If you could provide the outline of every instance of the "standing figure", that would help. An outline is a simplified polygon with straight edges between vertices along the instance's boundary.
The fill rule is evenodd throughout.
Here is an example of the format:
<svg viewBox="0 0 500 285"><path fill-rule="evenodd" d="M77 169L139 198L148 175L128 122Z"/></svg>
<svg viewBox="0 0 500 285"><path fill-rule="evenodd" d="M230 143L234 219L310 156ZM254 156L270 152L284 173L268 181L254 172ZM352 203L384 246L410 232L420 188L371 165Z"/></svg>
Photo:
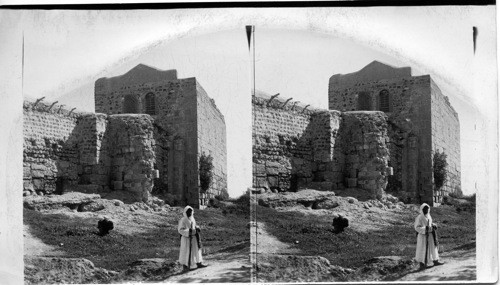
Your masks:
<svg viewBox="0 0 500 285"><path fill-rule="evenodd" d="M437 225L432 222L432 218L430 215L430 206L425 203L420 206L420 213L417 217L415 221L414 227L417 232L416 261L420 263L420 269L424 269L436 265L441 265L445 263L439 261L438 248L437 235L436 231Z"/></svg>
<svg viewBox="0 0 500 285"><path fill-rule="evenodd" d="M200 233L200 229L196 224L194 217L194 211L192 207L186 206L183 212L183 217L179 221L178 227L178 231L181 236L181 241L179 257L179 261L183 266L185 270L190 270L192 269L206 267L203 263L201 248L201 243L199 233Z"/></svg>

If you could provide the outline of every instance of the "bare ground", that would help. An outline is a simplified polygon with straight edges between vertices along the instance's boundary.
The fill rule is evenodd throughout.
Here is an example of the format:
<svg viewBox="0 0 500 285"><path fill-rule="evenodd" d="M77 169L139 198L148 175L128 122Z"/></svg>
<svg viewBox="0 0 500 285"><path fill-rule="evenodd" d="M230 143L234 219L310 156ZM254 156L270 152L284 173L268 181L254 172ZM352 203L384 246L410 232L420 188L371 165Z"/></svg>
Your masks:
<svg viewBox="0 0 500 285"><path fill-rule="evenodd" d="M397 280L400 281L453 281L476 280L476 256L475 247L469 249L452 251L443 253L440 257L446 263L443 265L434 267L420 271L413 272Z"/></svg>
<svg viewBox="0 0 500 285"><path fill-rule="evenodd" d="M181 266L175 264L178 257L179 243L177 229L177 221L182 215L182 208L165 206L157 209L137 207L131 210L132 204L108 204L105 209L94 212L81 212L63 207L39 211L24 209L24 234L25 260L29 260L25 272L27 284L36 284L45 281L51 283L98 283L139 281L172 282L250 282L250 275L248 218L248 206L244 207L233 204L226 208L199 210L195 211L195 216L202 230L204 258L209 267L186 272L180 272ZM95 264L85 268L89 272L84 279L72 280L73 275L64 273L65 269L57 267L62 258L84 258ZM116 224L108 236L101 237L97 235L97 222L104 215ZM152 259L154 267L143 266L147 274L136 271L135 275L126 273L134 261ZM98 272L105 272L106 279L92 279L95 274L93 267ZM37 260L30 257L45 258L44 268L37 268ZM58 263L49 264L52 256ZM45 268L52 272L44 272Z"/></svg>
<svg viewBox="0 0 500 285"><path fill-rule="evenodd" d="M352 203L342 202L345 197L339 197L341 202L338 207L331 209L312 209L301 205L278 207L274 209L256 206L258 223L253 223L250 230L251 234L252 251L257 253L256 258L270 254L284 257L292 255L307 257L322 256L327 257L333 269L344 268L349 273L340 280L335 276L328 277L330 281L445 281L476 280L475 245L475 234L463 231L474 223L474 213L461 213L450 206L435 208L432 213L437 223L441 225L440 234L441 241L445 246L446 251L440 254L445 264L418 272L418 264L413 259L415 247L415 235L412 222L418 213L418 205L405 205L396 208L374 207L366 208L362 201ZM350 220L346 238L341 237L344 233L334 238L330 231L331 217L335 214L342 214ZM275 266L275 270L284 272L269 274L270 267L266 265L266 277L278 276L278 280L262 279L266 282L298 282L285 278L292 276L289 269ZM366 252L364 244L343 244L351 237L357 238L367 234L369 239L359 238L359 242L368 242L379 249L366 248L372 252ZM376 256L382 257L380 263L374 267L369 261ZM388 272L377 273L379 266ZM468 224L461 224L465 216ZM346 268L344 261L352 262ZM353 263L351 259L359 259ZM391 268L391 262L396 266ZM303 270L296 267L296 271ZM310 268L303 268L306 272Z"/></svg>

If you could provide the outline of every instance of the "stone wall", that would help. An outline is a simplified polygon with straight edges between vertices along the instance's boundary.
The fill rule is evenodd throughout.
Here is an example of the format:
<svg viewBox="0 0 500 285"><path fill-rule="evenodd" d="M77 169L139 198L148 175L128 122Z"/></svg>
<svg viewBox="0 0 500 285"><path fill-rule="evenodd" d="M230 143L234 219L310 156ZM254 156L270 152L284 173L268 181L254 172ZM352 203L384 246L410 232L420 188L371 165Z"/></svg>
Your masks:
<svg viewBox="0 0 500 285"><path fill-rule="evenodd" d="M364 189L370 192L372 197L377 198L381 198L385 191L391 171L388 166L389 156L389 149L387 143L389 140L388 134L387 117L383 112L363 111L358 111L354 112L345 112L342 116L342 126L340 130L340 138L343 143L343 150L345 157L345 174L349 188L357 188Z"/></svg>
<svg viewBox="0 0 500 285"><path fill-rule="evenodd" d="M124 85L117 89L108 89L96 95L96 110L112 114L120 114L124 112L123 103L125 96L136 96L138 105L136 109L137 113L146 113L146 98L147 94L153 94L155 109L153 116L155 128L155 136L159 144L155 148L158 153L156 163L159 173L155 188L167 196L168 202L172 204L183 204L198 205L199 201L198 186L198 165L197 160L198 156L197 135L197 84L195 78L189 78L164 81L147 82L134 85Z"/></svg>
<svg viewBox="0 0 500 285"><path fill-rule="evenodd" d="M390 157L388 165L393 168L394 176L390 177L387 190L407 202L431 202L433 194L432 177L432 159L431 146L432 142L430 84L430 76L423 76L399 78L367 82L360 82L348 87L344 86L340 87L330 86L329 103L331 109L338 109L342 111L357 110L358 106L358 99L361 92L368 98L372 110L378 110L380 106L379 94L384 90L388 91L390 107L390 112L385 112L389 116L390 126L389 135L391 139L389 143Z"/></svg>
<svg viewBox="0 0 500 285"><path fill-rule="evenodd" d="M111 176L103 177L111 181L112 189L132 192L133 196L136 201L148 201L153 187L153 182L156 177L155 165L156 159L154 149L155 142L153 134L153 120L150 115L144 114L130 115L111 115L108 119L108 131L105 135L110 141L111 167L110 172Z"/></svg>
<svg viewBox="0 0 500 285"><path fill-rule="evenodd" d="M300 188L311 188L319 190L328 190L342 189L346 187L357 187L370 191L374 197L383 193L387 182L387 177L389 154L386 142L388 138L386 116L380 112L358 112L342 113L338 111L332 111L312 109L304 111L303 107L295 108L293 102L284 105L285 100L275 99L269 103L269 98L254 96L252 100L254 121L253 128L253 181L254 187L280 191L294 191Z"/></svg>
<svg viewBox="0 0 500 285"><path fill-rule="evenodd" d="M268 187L273 190L287 191L291 189L294 190L297 188L298 179L312 180L312 170L311 163L312 159L310 146L307 140L303 139L303 135L310 122L310 116L312 112L296 106L292 103L285 104L284 101L275 99L269 103L269 98L265 98L252 96L253 120L253 128L252 132L253 138L253 185L256 187Z"/></svg>
<svg viewBox="0 0 500 285"><path fill-rule="evenodd" d="M434 203L442 203L442 197L448 193L454 193L461 194L460 155L460 128L458 115L451 105L447 97L443 95L437 85L431 81L432 135L432 153L435 153L436 151L443 152L447 155L447 174L448 178L446 184L440 189L435 189L434 194Z"/></svg>
<svg viewBox="0 0 500 285"><path fill-rule="evenodd" d="M117 190L133 191L137 201L147 200L152 187L152 180L155 174L154 167L155 158L153 149L154 143L152 118L148 115L112 115L84 113L71 113L67 110L56 108L49 110L49 105L38 103L34 109L32 102L24 102L24 156L23 160L24 168L24 195L62 193L66 191L87 189L95 194Z"/></svg>
<svg viewBox="0 0 500 285"><path fill-rule="evenodd" d="M115 114L126 113L123 111L124 99L123 94L136 97L137 99L139 109L137 113L150 113L146 111L146 97L147 93L138 93L139 89L132 87L148 83L172 81L177 79L177 70L161 70L142 64L140 64L135 67L123 75L110 78L101 78L96 81L94 90L95 94L95 109L96 113Z"/></svg>
<svg viewBox="0 0 500 285"><path fill-rule="evenodd" d="M447 192L460 192L460 140L458 116L447 99L428 75L422 76L412 76L402 69L394 69L393 74L386 72L392 68L376 64L351 74L332 76L329 87L329 109L345 111L362 109L373 110L384 110L389 117L390 155L389 166L394 168L394 176L390 177L387 190L391 192L407 202L419 203L424 202L438 205ZM441 189L434 189L433 182L433 171L432 156L437 151L445 151L448 156L448 172L449 182ZM380 73L369 74L375 70L386 70Z"/></svg>
<svg viewBox="0 0 500 285"><path fill-rule="evenodd" d="M23 134L24 138L23 153L23 190L25 195L53 193L62 186L62 178L69 184L77 183L78 179L78 150L75 145L68 145L68 140L74 136L73 132L80 114L71 113L65 109L61 109L57 106L50 108L50 106L41 102L35 106L33 102L25 101L23 107Z"/></svg>
<svg viewBox="0 0 500 285"><path fill-rule="evenodd" d="M200 205L204 206L208 204L209 199L219 195L227 195L227 165L226 142L226 128L224 118L222 114L216 106L214 100L210 98L200 84L196 83L197 105L197 123L198 145L198 156L203 154L210 155L213 159L213 173L212 184L206 193L200 193Z"/></svg>

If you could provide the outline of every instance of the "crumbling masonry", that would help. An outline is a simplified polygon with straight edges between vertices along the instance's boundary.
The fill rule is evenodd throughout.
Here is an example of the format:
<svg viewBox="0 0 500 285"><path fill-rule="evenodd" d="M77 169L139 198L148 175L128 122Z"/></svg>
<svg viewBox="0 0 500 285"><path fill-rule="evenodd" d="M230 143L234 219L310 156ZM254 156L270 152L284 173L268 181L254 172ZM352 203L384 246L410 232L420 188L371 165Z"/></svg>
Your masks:
<svg viewBox="0 0 500 285"><path fill-rule="evenodd" d="M140 64L122 76L97 79L95 86L95 113L75 113L59 107L54 108L42 103L24 102L24 195L60 193L73 189L95 193L107 193L111 191L124 191L131 194L136 201L147 201L153 191L164 195L169 203L181 205L188 204L203 208L211 197L227 193L226 130L223 116L195 78L178 79L176 70L163 71ZM213 179L209 189L203 192L199 186L199 157L203 154L213 157Z"/></svg>
<svg viewBox="0 0 500 285"><path fill-rule="evenodd" d="M321 190L334 190L346 188L360 188L369 191L375 199L388 191L406 202L426 202L432 205L439 205L447 193L460 192L460 139L458 115L429 75L412 77L410 67L396 68L374 61L358 72L344 75L336 74L329 79L329 111L301 107L294 102L262 95L254 96L252 100L254 121L253 130L253 187L266 187L278 191L291 191L306 187ZM447 153L448 182L439 189L434 188L432 156L437 151Z"/></svg>

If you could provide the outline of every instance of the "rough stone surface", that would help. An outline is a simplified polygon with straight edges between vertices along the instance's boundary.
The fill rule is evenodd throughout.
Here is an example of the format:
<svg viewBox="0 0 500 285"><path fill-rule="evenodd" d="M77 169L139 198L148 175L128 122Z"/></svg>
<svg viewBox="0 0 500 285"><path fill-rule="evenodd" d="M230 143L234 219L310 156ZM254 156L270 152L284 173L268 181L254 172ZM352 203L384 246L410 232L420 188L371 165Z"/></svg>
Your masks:
<svg viewBox="0 0 500 285"><path fill-rule="evenodd" d="M112 191L127 191L133 193L135 201L147 201L153 189L158 193L169 197L169 203L205 207L210 198L227 193L227 165L225 120L223 116L195 78L179 79L175 70L163 71L140 64L122 76L97 79L95 86L95 101L97 113L75 113L60 106L48 105L41 102L24 102L24 115L23 196L38 195L76 191L87 193L106 193ZM199 183L199 158L203 153L213 157L213 182L208 190L201 194Z"/></svg>
<svg viewBox="0 0 500 285"><path fill-rule="evenodd" d="M330 262L325 258L320 256L279 255L265 254L259 254L259 257L257 267L257 274L258 282L316 282L341 281L345 279L352 270L347 268L342 268L338 266L331 266Z"/></svg>
<svg viewBox="0 0 500 285"><path fill-rule="evenodd" d="M82 205L89 204L101 198L99 194L87 194L74 192L61 195L32 196L28 196L23 198L24 202L24 207L30 209L34 210L53 209L64 207L68 207L72 209L77 209Z"/></svg>
<svg viewBox="0 0 500 285"><path fill-rule="evenodd" d="M384 194L384 190L387 184L389 152L386 143L388 139L387 117L381 112L351 112L341 113L337 111L313 110L295 108L293 102L287 104L277 99L272 100L267 97L254 96L252 100L254 121L253 130L253 181L255 189L266 187L276 191L292 191L303 188L331 191L348 187L365 189L373 197L378 197Z"/></svg>
<svg viewBox="0 0 500 285"><path fill-rule="evenodd" d="M55 284L53 283L63 284L74 283L74 284L97 283L109 283L112 278L117 275L117 272L105 270L106 269L96 268L92 262L83 258L42 257L36 256L25 257L25 267L24 272L26 284Z"/></svg>
<svg viewBox="0 0 500 285"><path fill-rule="evenodd" d="M259 204L266 207L280 207L298 205L303 205L310 208L321 209L321 207L329 207L327 206L335 207L336 201L335 193L331 192L320 191L309 189L296 192L274 193L267 193L259 195L257 199Z"/></svg>
<svg viewBox="0 0 500 285"><path fill-rule="evenodd" d="M164 259L158 258L153 258L149 259L144 259L138 260L129 264L128 269L123 271L112 280L115 281L125 281L134 280L135 282L142 281L162 281L171 276L182 272L182 265L177 262L172 262Z"/></svg>
<svg viewBox="0 0 500 285"><path fill-rule="evenodd" d="M389 177L387 191L392 193L406 202L426 202L432 205L439 205L448 193L460 193L460 127L458 115L451 105L447 97L442 94L438 87L428 75L420 76L411 76L411 68L396 68L374 61L359 71L348 74L338 74L331 76L329 84L329 109L342 111L369 110L382 110L388 115L390 144L388 146L390 155L388 166L393 168L394 175ZM447 154L449 165L447 169L449 180L442 189L433 189L432 155L437 151L443 151Z"/></svg>
<svg viewBox="0 0 500 285"><path fill-rule="evenodd" d="M395 256L384 256L373 258L367 261L363 265L350 275L349 281L393 281L413 271L417 268L418 264L415 260L409 257Z"/></svg>

